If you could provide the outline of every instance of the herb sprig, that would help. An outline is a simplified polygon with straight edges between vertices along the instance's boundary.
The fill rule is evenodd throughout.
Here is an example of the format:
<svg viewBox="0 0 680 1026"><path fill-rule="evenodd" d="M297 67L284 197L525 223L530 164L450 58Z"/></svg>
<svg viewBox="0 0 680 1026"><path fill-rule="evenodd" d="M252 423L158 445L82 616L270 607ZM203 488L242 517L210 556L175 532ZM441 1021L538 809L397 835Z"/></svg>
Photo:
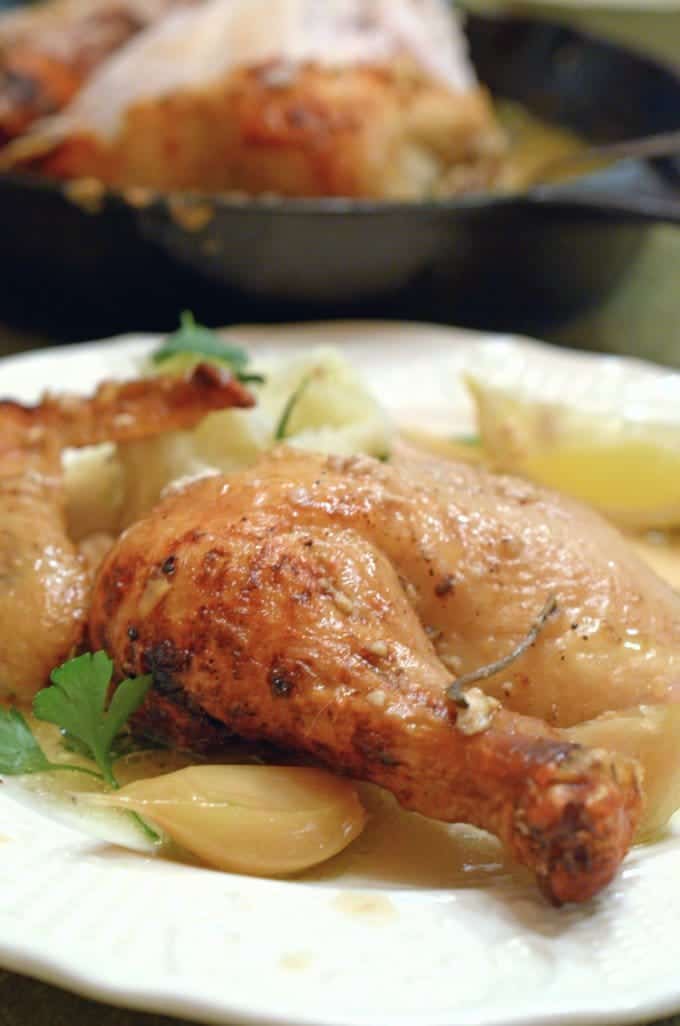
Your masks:
<svg viewBox="0 0 680 1026"><path fill-rule="evenodd" d="M0 773L8 776L23 775L53 771L64 771L84 773L102 779L102 774L78 765L63 763L54 763L49 760L35 738L24 716L17 709L0 709Z"/></svg>
<svg viewBox="0 0 680 1026"><path fill-rule="evenodd" d="M301 380L299 384L290 396L284 408L274 433L274 440L278 442L283 441L288 437L289 430L292 417L299 403L307 391L313 380L318 376L318 372L312 371Z"/></svg>
<svg viewBox="0 0 680 1026"><path fill-rule="evenodd" d="M264 379L261 375L252 373L247 370L251 357L243 348L229 344L216 332L197 323L191 311L184 311L181 316L179 329L167 337L162 346L151 356L154 364L159 365L177 357L193 356L204 360L218 363L229 368L234 376L244 384L263 383Z"/></svg>
<svg viewBox="0 0 680 1026"><path fill-rule="evenodd" d="M0 774L19 775L55 771L80 772L99 778L112 788L119 788L113 766L121 734L127 722L143 701L152 683L151 675L128 679L118 685L109 702L108 697L114 665L104 652L79 656L55 669L51 675L52 685L38 692L33 703L33 711L37 719L55 724L62 731L68 748L93 761L99 769L94 770L75 764L51 762L34 736L24 716L16 709L0 710Z"/></svg>
<svg viewBox="0 0 680 1026"><path fill-rule="evenodd" d="M480 681L487 680L506 670L524 655L536 642L541 633L548 623L559 611L557 596L551 596L523 640L506 656L497 661L477 669L455 680L448 690L447 695L459 708L466 709L469 704L465 696L464 689Z"/></svg>

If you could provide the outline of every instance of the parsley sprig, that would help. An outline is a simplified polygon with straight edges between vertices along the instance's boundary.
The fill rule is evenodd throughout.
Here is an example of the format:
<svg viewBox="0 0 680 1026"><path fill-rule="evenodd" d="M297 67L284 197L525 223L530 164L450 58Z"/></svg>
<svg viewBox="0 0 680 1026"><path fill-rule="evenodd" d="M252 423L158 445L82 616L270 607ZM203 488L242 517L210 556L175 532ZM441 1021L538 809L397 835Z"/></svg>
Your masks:
<svg viewBox="0 0 680 1026"><path fill-rule="evenodd" d="M85 773L103 780L112 788L118 788L113 766L121 733L130 717L142 703L152 683L151 675L128 679L119 684L109 702L108 697L114 665L104 652L80 656L67 662L51 673L52 685L38 692L33 702L33 711L37 719L55 724L63 732L68 748L90 759L98 766L98 772L76 764L50 762L34 736L24 716L16 709L0 710L0 774L11 775L31 774L52 771L67 771Z"/></svg>
<svg viewBox="0 0 680 1026"><path fill-rule="evenodd" d="M193 356L208 361L216 362L229 368L234 376L242 383L264 383L264 378L260 375L249 372L247 368L251 357L243 348L229 344L216 332L197 323L192 313L185 310L181 315L179 329L167 337L163 345L152 356L153 362L158 365L177 357Z"/></svg>

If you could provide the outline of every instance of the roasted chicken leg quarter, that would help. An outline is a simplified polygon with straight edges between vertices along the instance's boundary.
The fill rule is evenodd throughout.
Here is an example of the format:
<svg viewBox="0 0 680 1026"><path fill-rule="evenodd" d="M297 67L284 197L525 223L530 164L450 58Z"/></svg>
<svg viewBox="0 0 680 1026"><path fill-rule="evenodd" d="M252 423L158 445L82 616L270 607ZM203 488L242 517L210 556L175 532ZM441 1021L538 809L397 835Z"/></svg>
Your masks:
<svg viewBox="0 0 680 1026"><path fill-rule="evenodd" d="M514 857L532 869L554 902L587 900L611 879L631 843L642 801L638 765L621 756L568 743L558 729L616 708L677 700L680 599L634 556L616 530L578 504L515 479L491 475L477 468L417 458L386 465L367 458L327 458L282 448L245 473L203 480L175 493L122 537L100 570L90 617L90 645L110 652L120 674L152 673L155 684L138 717L137 729L182 746L214 744L230 733L274 743L391 790L405 807L445 821L471 823L496 833ZM559 607L528 651L507 670L468 690L458 703L448 695L452 681L505 655L521 642L552 595Z"/></svg>

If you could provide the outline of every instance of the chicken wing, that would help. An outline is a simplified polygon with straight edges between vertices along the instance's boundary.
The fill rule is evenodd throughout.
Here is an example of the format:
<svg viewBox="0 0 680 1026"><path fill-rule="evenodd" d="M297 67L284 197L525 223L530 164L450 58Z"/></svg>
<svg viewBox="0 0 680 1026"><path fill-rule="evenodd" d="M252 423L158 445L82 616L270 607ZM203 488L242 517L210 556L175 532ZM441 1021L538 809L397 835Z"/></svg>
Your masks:
<svg viewBox="0 0 680 1026"><path fill-rule="evenodd" d="M138 729L185 747L218 742L228 733L270 741L392 790L404 806L440 820L470 822L497 834L515 857L533 869L554 901L585 900L611 879L631 841L642 803L636 765L622 757L569 744L556 728L617 707L674 700L678 690L675 648L680 636L680 599L633 555L615 529L577 504L521 481L489 474L477 468L421 459L388 466L367 458L327 458L281 449L245 473L199 482L174 495L124 535L101 568L90 614L90 643L111 653L121 674L153 673L154 687L138 718ZM468 694L461 709L447 695L453 679L507 654L522 640L551 595L557 599L558 613L516 665Z"/></svg>
<svg viewBox="0 0 680 1026"><path fill-rule="evenodd" d="M210 367L199 366L190 378L153 378L125 384L103 384L92 399L47 397L38 406L28 407L12 402L0 403L0 661L0 698L24 703L45 683L51 670L67 657L82 637L90 585L86 563L67 536L60 464L61 450L67 447L80 447L108 440L128 441L195 425L209 410L252 405L253 399L236 381Z"/></svg>

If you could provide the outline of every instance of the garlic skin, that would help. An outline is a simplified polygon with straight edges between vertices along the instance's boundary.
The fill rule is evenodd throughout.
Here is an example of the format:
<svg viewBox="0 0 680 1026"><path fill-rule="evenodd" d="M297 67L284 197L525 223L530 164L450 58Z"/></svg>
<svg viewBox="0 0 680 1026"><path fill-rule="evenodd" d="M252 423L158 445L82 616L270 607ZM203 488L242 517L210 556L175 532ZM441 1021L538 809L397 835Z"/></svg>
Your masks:
<svg viewBox="0 0 680 1026"><path fill-rule="evenodd" d="M324 771L310 768L249 765L202 765L188 767L172 773L135 781L113 793L81 796L82 802L131 810L162 830L176 844L208 865L225 871L260 876L279 876L297 873L327 860L347 847L362 832L367 816L354 787L350 782Z"/></svg>

